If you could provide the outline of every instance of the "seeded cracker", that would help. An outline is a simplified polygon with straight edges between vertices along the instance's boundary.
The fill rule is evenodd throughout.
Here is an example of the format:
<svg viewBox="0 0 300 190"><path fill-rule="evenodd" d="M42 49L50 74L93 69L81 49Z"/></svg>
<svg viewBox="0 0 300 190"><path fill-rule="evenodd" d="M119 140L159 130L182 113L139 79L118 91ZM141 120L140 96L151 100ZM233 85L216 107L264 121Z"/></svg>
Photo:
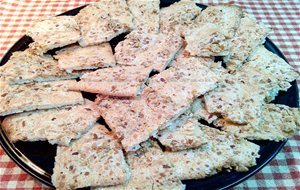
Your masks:
<svg viewBox="0 0 300 190"><path fill-rule="evenodd" d="M150 67L136 66L126 66L128 67L121 66L116 67L100 69L91 73L84 74L81 78L81 80L69 89L101 94L104 95L125 97L134 97L141 94L144 84L148 78L150 73L152 69Z"/></svg>
<svg viewBox="0 0 300 190"><path fill-rule="evenodd" d="M182 40L179 36L171 34L154 34L144 33L141 31L137 31L135 30L126 36L126 40L119 42L115 49L116 53L115 54L116 59L118 64L123 65L142 65L151 67L157 71L161 71L165 69L173 60L176 54L182 46Z"/></svg>
<svg viewBox="0 0 300 190"><path fill-rule="evenodd" d="M133 20L135 25L135 29L140 30L142 30L146 32L155 32L155 33L159 32L160 6L159 8L160 2L160 0L146 0L148 1L142 0L128 0L127 3L131 12L133 16Z"/></svg>
<svg viewBox="0 0 300 190"><path fill-rule="evenodd" d="M219 87L212 91L204 95L205 102L206 106L208 112L214 114L221 114L225 118L230 121L238 123L243 124L251 122L256 118L260 118L265 96L264 93L260 93L260 85L256 83L256 78L249 78L247 74L240 72L235 75L228 75L224 81L220 82Z"/></svg>
<svg viewBox="0 0 300 190"><path fill-rule="evenodd" d="M239 28L238 28L235 36L229 41L230 45L230 59L228 60L224 60L228 63L226 63L228 70L233 71L240 68L245 60L249 57L251 53L253 53L259 45L263 44L267 35L271 32L271 29L261 23L258 23L255 18L254 18L249 15L244 13Z"/></svg>
<svg viewBox="0 0 300 190"><path fill-rule="evenodd" d="M256 160L259 156L258 154L259 146L253 143L247 141L243 139L238 140L232 136L213 128L202 125L201 129L209 136L209 140L208 144L204 145L199 148L186 150L177 152L164 152L165 156L173 166L176 171L176 173L181 180L195 179L199 179L207 177L213 175L222 170L222 168L231 169L238 171L246 171L252 166L256 165Z"/></svg>
<svg viewBox="0 0 300 190"><path fill-rule="evenodd" d="M130 153L127 157L127 161L131 169L132 175L130 179L127 184L118 186L102 188L94 188L94 190L142 190L140 189L149 190L153 189L158 190L164 190L168 189L177 190L181 190L185 189L185 185L181 183L176 174L172 166L164 157L163 153L159 147L155 147L148 142L142 144L142 149L135 152Z"/></svg>
<svg viewBox="0 0 300 190"><path fill-rule="evenodd" d="M144 99L138 99L140 98L132 99L127 99L111 98L98 95L96 102L100 110L102 116L110 128L116 135L120 140L125 151L134 151L140 148L139 144L145 141L157 131L163 121L164 118L159 117L159 114L151 110L147 105Z"/></svg>
<svg viewBox="0 0 300 190"><path fill-rule="evenodd" d="M175 33L179 35L184 35L184 34L189 28L193 26L195 18L199 16L201 13L201 8L196 5L193 1L179 1L181 2L176 2L168 7L162 8L160 14L160 31L164 33Z"/></svg>
<svg viewBox="0 0 300 190"><path fill-rule="evenodd" d="M76 45L72 45L74 46L67 47L57 52L56 53L55 58L58 59L58 65L60 69L65 70L69 73L72 73L75 69L75 71L91 69L95 69L115 66L116 62L113 54L112 49L109 43L105 43L95 46L83 47Z"/></svg>
<svg viewBox="0 0 300 190"><path fill-rule="evenodd" d="M227 5L217 5L213 6L210 6L203 10L200 16L196 18L196 23L211 23L215 24L219 28L220 28L222 33L224 34L226 38L232 38L240 24L242 15L242 10L241 8L237 6Z"/></svg>
<svg viewBox="0 0 300 190"><path fill-rule="evenodd" d="M37 21L31 26L27 32L27 35L33 38L34 42L31 46L33 48L45 52L48 50L64 46L75 43L80 39L80 33L78 29L78 26L73 16L57 16L55 17L47 17Z"/></svg>
<svg viewBox="0 0 300 190"><path fill-rule="evenodd" d="M189 109L192 102L199 96L215 88L219 78L215 73L211 72L209 68L200 64L194 64L193 62L189 62L188 58L183 58L178 61L170 68L152 77L149 81L148 87L144 89L143 95L149 107L156 112L160 113L162 117L166 118L171 121L171 120L175 119Z"/></svg>
<svg viewBox="0 0 300 190"><path fill-rule="evenodd" d="M186 51L190 53L190 55L195 56L205 57L220 56L227 56L229 53L229 46L227 41L225 37L222 33L220 28L216 25L211 23L204 23L200 25L197 25L197 28L190 31L185 37L187 44Z"/></svg>
<svg viewBox="0 0 300 190"><path fill-rule="evenodd" d="M0 108L0 116L3 116L15 113L18 113L26 111L30 111L40 109L44 109L57 108L67 106L71 106L79 104L83 104L83 98L80 92L73 92L67 91L68 87L77 81L71 80L67 80L65 81L60 81L52 82L20 85L6 86L1 90L0 97L0 105L2 105Z"/></svg>
<svg viewBox="0 0 300 190"><path fill-rule="evenodd" d="M52 177L52 182L57 189L73 189L91 186L102 186L117 185L125 183L130 178L129 168L125 160L121 147L117 141L108 131L104 126L98 124L93 127L93 129L86 134L80 139L74 142L68 147L58 146L57 150L57 154L55 158L55 164Z"/></svg>
<svg viewBox="0 0 300 190"><path fill-rule="evenodd" d="M123 33L130 31L133 27L132 16L127 5L125 0L109 0L111 1L105 0L106 1L101 0L96 3L91 4L84 8L80 10L80 11L75 17L78 24L80 28L81 36L79 43L83 47L87 46L94 45L109 41L113 38Z"/></svg>
<svg viewBox="0 0 300 190"><path fill-rule="evenodd" d="M173 151L178 151L192 148L196 148L204 144L208 143L208 138L206 134L200 129L200 125L201 125L196 118L188 117L190 116L185 116L183 115L167 126L167 128L163 130L158 133L157 138L163 146L165 146L168 150Z"/></svg>
<svg viewBox="0 0 300 190"><path fill-rule="evenodd" d="M35 111L27 112L5 117L1 125L11 142L24 141L35 141L46 140L53 144L57 144L67 146L70 144L71 140L77 139L79 138L92 127L93 127L97 120L101 116L99 112L92 102L86 99L85 100L85 104L67 108L54 109Z"/></svg>
<svg viewBox="0 0 300 190"><path fill-rule="evenodd" d="M270 104L266 104L263 111L262 118L262 122L260 126L256 127L251 125L251 123L246 125L240 125L230 122L229 122L224 119L220 119L215 122L215 125L220 127L224 131L231 133L239 137L246 138L252 140L261 140L282 141L294 135L294 134L300 127L300 122L299 118L300 112L299 108L291 108L287 106L282 105Z"/></svg>
<svg viewBox="0 0 300 190"><path fill-rule="evenodd" d="M41 56L33 54L28 50L26 50L22 52L20 51L12 53L14 54L10 58L6 64L0 67L0 78L1 78L11 84L20 84L38 82L46 82L59 80L77 78L82 74L80 72L76 73L67 73L64 71L59 69L58 64L50 55L45 55Z"/></svg>
<svg viewBox="0 0 300 190"><path fill-rule="evenodd" d="M290 83L298 78L299 74L293 69L293 67L286 63L283 59L269 51L265 48L261 46L257 50L251 57L248 62L245 63L243 67L240 68L242 72L248 73L249 77L258 78L250 75L258 75L262 76L263 80L259 83L263 91L265 91L266 97L266 102L270 102L275 99L279 91L286 91L291 87Z"/></svg>

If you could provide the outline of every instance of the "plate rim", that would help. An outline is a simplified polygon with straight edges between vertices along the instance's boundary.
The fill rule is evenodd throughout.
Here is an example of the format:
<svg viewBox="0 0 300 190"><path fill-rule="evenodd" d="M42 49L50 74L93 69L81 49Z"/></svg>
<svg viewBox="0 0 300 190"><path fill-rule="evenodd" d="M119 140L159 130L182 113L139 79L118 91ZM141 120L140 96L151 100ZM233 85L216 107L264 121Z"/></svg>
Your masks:
<svg viewBox="0 0 300 190"><path fill-rule="evenodd" d="M14 145L14 143L10 142L1 126L1 122L0 125L0 144L4 151L20 168L31 176L39 181L44 184L52 188L55 188L51 182L51 175L47 172L35 164L20 151ZM272 155L265 160L262 164L258 166L252 171L248 174L241 178L219 189L228 189L241 183L257 173L274 159L274 158L282 149L288 140L287 140L281 141L274 152L272 152ZM4 65L7 61L13 52L18 51L18 47L22 46L25 43L31 43L31 38L25 35L24 35L9 48L0 61L0 65ZM267 43L275 50L277 55L283 59L284 59L287 64L289 64L285 56L279 48L267 37L265 43ZM67 11L62 13L56 16L68 15L72 15L72 12L78 11L88 5L83 5ZM299 89L296 83L295 91L297 102L295 102L295 106L299 107ZM197 3L198 6L206 8L207 5ZM166 0L165 4L170 4L175 1ZM245 174L246 172L240 172ZM189 180L183 180L186 181L191 181ZM0 118L0 123L2 120ZM3 64L1 63L6 62Z"/></svg>

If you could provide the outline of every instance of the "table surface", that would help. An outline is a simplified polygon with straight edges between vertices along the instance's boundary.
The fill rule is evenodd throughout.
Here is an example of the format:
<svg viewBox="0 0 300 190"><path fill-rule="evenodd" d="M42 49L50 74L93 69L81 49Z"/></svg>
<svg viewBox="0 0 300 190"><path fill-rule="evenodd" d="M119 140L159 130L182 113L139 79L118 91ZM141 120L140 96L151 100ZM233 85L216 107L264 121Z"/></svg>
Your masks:
<svg viewBox="0 0 300 190"><path fill-rule="evenodd" d="M246 0L240 1L219 1L195 0L195 2L211 5L212 4L222 4L226 3L239 5L247 12L254 15L258 20L272 27L274 31L269 37L282 51L291 65L299 72L300 70L300 4L297 0L257 1ZM0 0L0 60L8 50L18 39L24 35L26 30L34 20L43 16L52 15L56 15L79 6L92 2L91 0L75 0L71 1L67 0ZM259 172L244 182L232 189L295 189L300 187L300 133L298 132L295 136L288 141L277 157ZM0 189L50 189L36 180L20 169L6 154L0 146ZM300 80L298 80L298 87L300 83Z"/></svg>

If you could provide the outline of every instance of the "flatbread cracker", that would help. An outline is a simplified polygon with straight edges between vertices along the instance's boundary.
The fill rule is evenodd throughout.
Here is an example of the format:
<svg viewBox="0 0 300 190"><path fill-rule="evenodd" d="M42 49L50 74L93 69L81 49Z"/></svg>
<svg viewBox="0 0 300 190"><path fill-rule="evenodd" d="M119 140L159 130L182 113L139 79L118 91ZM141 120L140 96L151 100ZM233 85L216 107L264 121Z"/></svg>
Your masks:
<svg viewBox="0 0 300 190"><path fill-rule="evenodd" d="M227 120L237 123L242 124L253 122L255 118L261 118L261 111L264 103L264 99L265 95L261 93L260 85L255 82L257 82L256 78L249 78L247 74L240 72L235 75L227 74L225 81L220 82L219 87L205 95L204 96L206 107L208 112L214 114L221 114Z"/></svg>
<svg viewBox="0 0 300 190"><path fill-rule="evenodd" d="M186 116L183 115L167 126L167 128L161 131L157 134L157 138L162 145L166 147L167 150L172 151L178 151L192 148L196 148L204 144L206 144L208 139L206 134L200 129L200 125L197 119L192 117Z"/></svg>
<svg viewBox="0 0 300 190"><path fill-rule="evenodd" d="M159 23L160 15L159 17L160 11L160 0L149 0L145 1L137 0L128 0L127 3L130 10L133 16L133 20L135 27L135 29L140 30L147 32L152 32L156 33L159 32Z"/></svg>
<svg viewBox="0 0 300 190"><path fill-rule="evenodd" d="M55 17L46 17L34 22L33 24L28 30L26 34L34 39L34 43L30 45L34 49L38 50L42 52L56 48L65 46L71 44L76 43L80 38L80 33L78 29L78 26L73 16L57 16Z"/></svg>
<svg viewBox="0 0 300 190"><path fill-rule="evenodd" d="M229 60L225 60L226 62L227 68L229 71L233 71L238 69L242 66L244 61L249 57L252 52L255 52L255 49L260 45L264 43L266 37L271 31L271 29L261 23L258 23L256 19L253 17L249 15L244 13L239 27L236 32L236 34L233 38L229 40L230 46L230 56Z"/></svg>
<svg viewBox="0 0 300 190"><path fill-rule="evenodd" d="M141 94L144 84L148 78L150 73L153 70L149 67L139 66L119 66L117 67L100 69L91 73L84 74L81 78L81 80L69 89L74 90L78 90L105 95L113 96L128 97L134 97Z"/></svg>
<svg viewBox="0 0 300 190"><path fill-rule="evenodd" d="M238 171L246 171L252 166L256 165L256 160L259 156L258 154L259 146L253 143L247 141L243 139L237 139L232 136L213 128L208 127L203 125L201 128L209 137L209 143L200 147L201 148L185 150L177 152L171 152L165 151L164 154L167 159L168 159L175 169L178 176L181 180L195 179L199 179L207 177L213 175L222 170L222 168L231 169Z"/></svg>
<svg viewBox="0 0 300 190"><path fill-rule="evenodd" d="M179 36L171 34L163 34L161 33L157 34L153 34L145 33L142 31L137 31L135 30L126 36L126 39L118 44L115 49L115 56L118 64L123 65L142 65L151 67L157 71L161 71L165 69L173 60L176 54L182 46L182 40Z"/></svg>
<svg viewBox="0 0 300 190"><path fill-rule="evenodd" d="M235 34L236 31L240 24L242 15L242 10L240 7L233 5L213 5L215 6L210 6L203 10L200 16L196 18L196 23L212 23L218 26L223 34L224 34L226 38L232 38Z"/></svg>
<svg viewBox="0 0 300 190"><path fill-rule="evenodd" d="M257 127L250 124L244 125L239 125L235 123L229 122L224 119L219 119L213 123L219 127L223 130L229 133L231 133L241 138L246 138L252 140L265 140L276 141L276 142L285 140L290 137L294 135L296 131L300 129L300 123L299 116L300 112L299 108L291 108L287 106L283 105L270 104L266 104L263 111L261 125Z"/></svg>
<svg viewBox="0 0 300 190"><path fill-rule="evenodd" d="M125 151L134 151L140 148L139 144L147 140L151 136L156 133L158 129L164 122L163 118L157 113L150 109L147 105L144 99L140 98L132 99L127 99L111 98L98 95L96 102L100 110L102 116L110 128L116 135L120 140Z"/></svg>
<svg viewBox="0 0 300 190"><path fill-rule="evenodd" d="M66 80L64 81L60 81L30 84L21 85L5 86L2 90L0 94L0 105L2 105L0 108L0 116L8 115L21 112L28 111L43 109L57 108L67 106L71 106L79 104L83 104L83 98L80 92L73 92L67 91L68 87L76 82L75 80Z"/></svg>
<svg viewBox="0 0 300 190"><path fill-rule="evenodd" d="M113 54L112 49L109 43L105 43L95 46L83 47L76 45L72 45L74 46L67 47L57 52L56 53L55 58L58 59L58 65L60 69L65 70L69 73L72 73L75 69L75 71L91 69L95 69L115 66L116 62Z"/></svg>
<svg viewBox="0 0 300 190"><path fill-rule="evenodd" d="M51 55L43 55L43 56L32 54L28 49L22 52L20 51L14 52L6 64L0 67L0 78L6 81L11 84L21 84L39 82L46 82L60 80L69 79L73 79L81 76L82 72L72 73L68 73L58 67L58 63L53 59Z"/></svg>
<svg viewBox="0 0 300 190"><path fill-rule="evenodd" d="M163 33L175 33L179 35L183 35L192 27L193 27L195 20L201 13L201 8L197 6L195 2L191 1L178 1L180 2L176 2L169 6L161 9L160 16L160 31Z"/></svg>
<svg viewBox="0 0 300 190"><path fill-rule="evenodd" d="M132 175L130 179L127 184L123 185L109 187L103 188L94 188L94 190L116 190L114 189L123 190L138 190L143 189L147 190L149 189L162 190L169 189L176 190L180 190L184 189L185 185L181 183L170 163L165 159L163 153L159 147L155 147L148 142L142 144L143 148L135 152L130 153L127 156L127 161L131 169Z"/></svg>
<svg viewBox="0 0 300 190"><path fill-rule="evenodd" d="M74 189L91 186L102 186L117 185L125 183L130 178L129 168L126 162L120 145L117 141L108 131L104 126L98 124L93 127L93 129L86 134L80 139L74 142L68 147L58 146L55 161L52 178L52 182L57 189Z"/></svg>
<svg viewBox="0 0 300 190"><path fill-rule="evenodd" d="M224 35L222 34L221 29L219 26L212 23L204 23L200 25L199 25L194 29L189 32L185 37L185 39L187 43L186 50L190 55L195 56L203 57L222 56L227 56L229 53L229 45Z"/></svg>
<svg viewBox="0 0 300 190"><path fill-rule="evenodd" d="M1 125L11 142L24 141L35 141L46 140L52 144L57 144L67 146L69 146L71 140L78 139L86 132L93 127L100 115L99 111L91 101L85 99L85 104L67 108L54 109L35 111L27 112L5 117Z"/></svg>
<svg viewBox="0 0 300 190"><path fill-rule="evenodd" d="M265 48L261 46L257 50L251 57L248 62L245 63L243 67L241 67L241 71L247 73L250 75L260 75L264 79L260 83L262 90L266 90L266 102L270 102L275 99L279 91L286 91L291 87L290 83L298 78L299 74L293 69L293 67L286 63L283 59L269 51Z"/></svg>
<svg viewBox="0 0 300 190"><path fill-rule="evenodd" d="M180 63L177 61L172 67L152 77L149 81L148 87L143 91L143 96L146 101L148 106L154 111L159 113L165 118L171 121L171 120L175 119L185 112L189 108L191 104L198 96L202 95L211 90L215 88L219 79L217 75L211 72L209 68L200 64L195 64L189 61L189 59L181 59Z"/></svg>
<svg viewBox="0 0 300 190"><path fill-rule="evenodd" d="M123 33L130 31L133 27L132 16L127 5L125 0L113 0L109 1L99 1L96 3L91 4L84 8L80 10L80 11L75 17L78 24L80 28L81 36L79 43L82 47L93 45L101 44L101 43L110 41L113 38Z"/></svg>

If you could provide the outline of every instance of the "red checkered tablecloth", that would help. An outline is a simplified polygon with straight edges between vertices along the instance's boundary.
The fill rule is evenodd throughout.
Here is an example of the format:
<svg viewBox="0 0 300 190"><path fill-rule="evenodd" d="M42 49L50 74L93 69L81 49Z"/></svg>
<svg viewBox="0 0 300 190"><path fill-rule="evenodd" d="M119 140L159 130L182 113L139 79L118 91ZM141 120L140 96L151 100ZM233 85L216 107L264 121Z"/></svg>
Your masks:
<svg viewBox="0 0 300 190"><path fill-rule="evenodd" d="M299 73L300 69L300 3L298 0L258 1L245 0L241 1L217 1L195 0L195 2L206 4L215 4L226 3L235 4L241 6L243 10L254 15L259 20L272 27L274 32L269 37L282 51L288 60ZM65 0L0 0L0 59L8 50L24 33L33 20L48 15L56 15L92 1L88 0L75 0L71 1ZM300 133L298 132L294 137L290 139L276 158L272 161L258 173L232 189L300 189ZM0 190L9 189L50 189L31 177L19 168L6 154L0 146Z"/></svg>

